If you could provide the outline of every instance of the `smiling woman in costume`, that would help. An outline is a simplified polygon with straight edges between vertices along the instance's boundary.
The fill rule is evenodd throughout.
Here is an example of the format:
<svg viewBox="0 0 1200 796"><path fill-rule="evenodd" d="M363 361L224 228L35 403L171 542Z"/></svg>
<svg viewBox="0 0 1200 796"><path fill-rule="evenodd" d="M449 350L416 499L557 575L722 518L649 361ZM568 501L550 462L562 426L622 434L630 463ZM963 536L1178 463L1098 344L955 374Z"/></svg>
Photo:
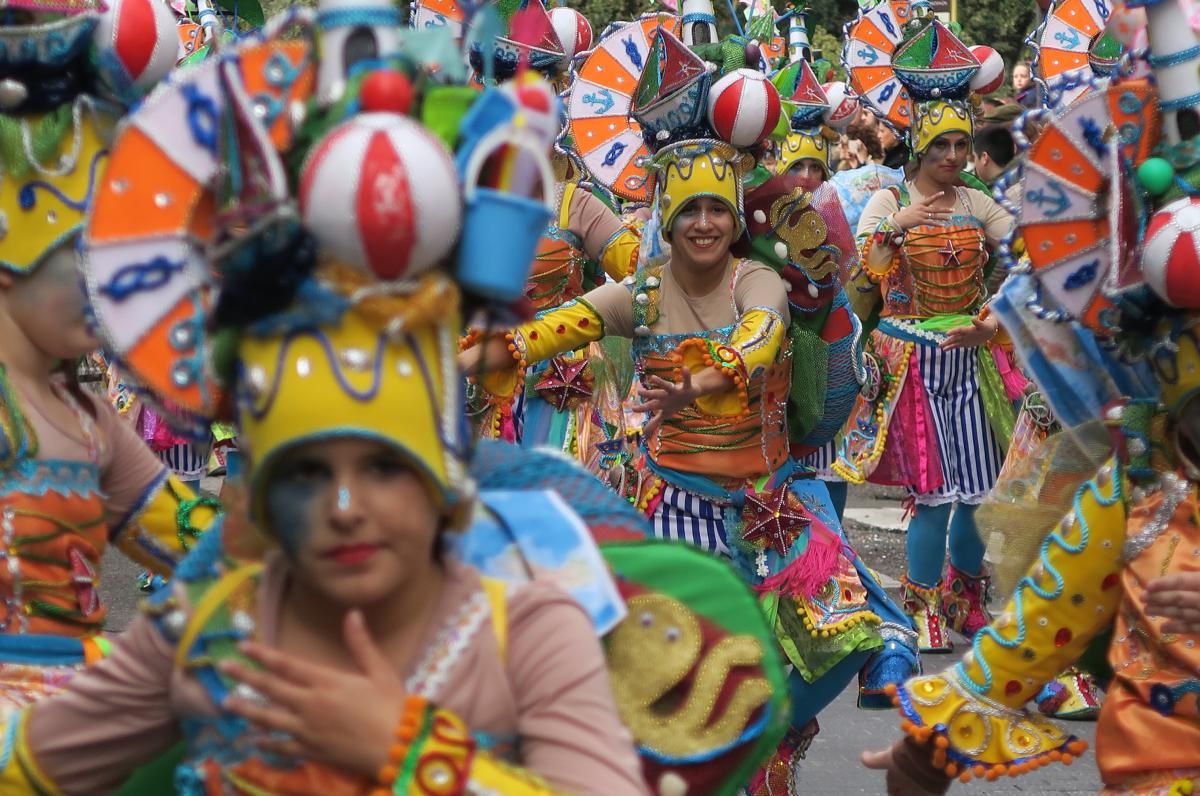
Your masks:
<svg viewBox="0 0 1200 796"><path fill-rule="evenodd" d="M741 575L761 593L778 642L792 664L792 732L751 787L754 793L783 793L815 729L814 716L840 692L874 652L881 651L877 689L914 671L915 650L907 649L905 619L850 550L823 484L807 475L789 455L787 396L793 387L789 297L783 281L771 266L731 255L731 247L745 232L743 177L754 162L747 154L713 135L713 125L694 119L691 125L663 130L654 137L655 215L648 225L643 262L634 277L601 287L512 330L487 333L459 358L466 373L488 387L518 377L523 367L611 335L631 338L640 388L637 409L647 414L641 441L640 486L631 497L652 520L656 537L686 542L733 561ZM779 225L804 225L815 215L798 186L781 194L781 206L789 207ZM659 53L688 53L660 29ZM770 251L786 244L766 225L759 233ZM743 69L721 80L743 80L751 87L762 75ZM898 629L885 643L880 627L884 621ZM670 245L669 257L660 256L658 231ZM826 239L823 231L811 245L815 251Z"/></svg>

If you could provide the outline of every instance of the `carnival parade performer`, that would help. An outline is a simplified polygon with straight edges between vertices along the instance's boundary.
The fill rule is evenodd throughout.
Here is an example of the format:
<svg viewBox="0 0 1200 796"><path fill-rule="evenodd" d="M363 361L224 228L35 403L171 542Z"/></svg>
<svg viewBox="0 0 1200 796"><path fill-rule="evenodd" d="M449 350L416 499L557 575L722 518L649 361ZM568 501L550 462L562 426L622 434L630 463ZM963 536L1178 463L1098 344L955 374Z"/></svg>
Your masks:
<svg viewBox="0 0 1200 796"><path fill-rule="evenodd" d="M460 292L445 263L463 219L462 244L478 234L497 242L496 227L463 209L459 175L448 147L458 141L460 156L485 158L496 140L519 150L532 166L547 174L549 141L534 121L556 119L553 90L536 79L477 95L488 116L461 117L447 143L405 112L443 101L458 87L428 82L433 65L398 52L395 21L382 16L355 36L371 35L389 59L358 66L338 18L298 9L166 85L120 129L86 235L90 297L106 334L176 421L209 421L233 401L247 465L243 492L225 491L231 510L115 644L112 658L75 680L74 690L10 720L0 791L105 792L182 737L186 749L173 783L179 793L454 793L480 789L504 793L643 793L639 762L616 710L601 647L588 617L567 594L538 581L511 589L446 556L447 543L474 517L473 484L466 470L460 380L456 367ZM226 242L199 273L222 275L220 299L182 273L131 287L141 301L128 313L111 313L113 283L144 259L131 262L131 239L171 248L163 223L190 231L183 256L201 257L199 229ZM238 117L246 127L190 166L192 176L215 169L196 189L221 194L221 225L197 227L196 215L153 212L156 196L173 194L172 166L193 157L207 129L154 109L200 98L219 128ZM305 137L293 138L290 119L254 115L246 99L263 85L254 65L269 62L293 76L264 88L281 106L312 101ZM370 201L356 206L348 247L342 217L348 204L329 202L330 193L380 190L402 173L409 187L391 199L411 202L420 185L422 210L396 216ZM277 191L270 206L258 196L222 192L223 159L252 165L247 184ZM199 310L210 320L186 341L158 318ZM179 378L178 360L218 339L226 354ZM503 238L529 261L540 230L535 223L526 239ZM542 204L529 202L529 215L544 222ZM284 38L294 21L306 35ZM229 82L208 81L220 69Z"/></svg>
<svg viewBox="0 0 1200 796"><path fill-rule="evenodd" d="M561 305L611 278L618 281L630 275L636 266L639 238L634 220L626 221L583 184L584 172L573 153L569 138L554 146L553 218L541 238L524 295L530 311L539 312ZM548 445L589 461L589 451L578 449L579 430L604 420L593 415L600 410L592 396L605 390L604 379L597 380L587 352L575 352L529 369L525 381L514 385L510 394L471 392L475 421L484 437L513 441L530 448ZM536 0L523 10L524 25L499 39L514 46L537 46L546 52L541 71L561 91L568 87L571 59L592 46L592 26L579 11L564 6L548 10ZM626 396L605 395L603 400L618 407ZM493 71L499 79L511 76L498 64ZM476 52L477 72L486 71ZM559 386L564 382L572 386L565 390Z"/></svg>
<svg viewBox="0 0 1200 796"><path fill-rule="evenodd" d="M153 42L155 31L166 30L168 46L175 47L169 11L148 3L140 22L116 23L120 3L102 12L96 3L65 3L54 16L37 3L17 4L0 29L11 45L0 58L7 93L0 124L18 144L4 149L0 206L0 419L0 499L6 564L0 577L3 616L0 638L0 715L60 689L74 673L104 657L109 647L103 632L107 612L99 593L101 561L111 544L153 572L168 574L215 515L214 502L197 497L157 459L111 405L78 388L74 363L98 348L80 284L77 238L106 166L108 139L126 101L170 71L174 57L142 59L144 53L128 51L118 58L102 34L117 25L121 32ZM126 69L131 61L145 71L131 75Z"/></svg>
<svg viewBox="0 0 1200 796"><path fill-rule="evenodd" d="M1192 249L1182 230L1195 205L1196 160L1197 39L1181 6L1163 2L1144 8L1151 52L1112 81L1086 80L1082 102L1060 101L1054 85L1045 128L1025 153L1020 183L1025 199L1049 178L1061 187L1070 207L1029 206L1018 227L1027 255L993 304L1027 369L1065 429L1046 443L1049 448L1065 437L1088 456L1036 453L1024 493L1030 500L1064 508L1060 515L1022 532L1021 514L1005 531L1004 546L1031 551L1004 612L977 635L969 655L942 675L916 678L899 689L896 696L910 738L889 750L863 758L870 766L888 769L889 789L917 780L916 792L944 792L956 776L1015 774L1080 754L1086 745L1025 707L1042 683L1112 631L1105 647L1113 675L1096 728L1096 757L1106 794L1182 794L1200 786L1200 729L1196 717L1197 627L1180 621L1172 589L1198 572L1197 495L1198 307ZM1111 204L1125 200L1104 193L1119 184L1140 195L1130 231L1109 248ZM1117 131L1100 150L1068 138L1083 123ZM1086 284L1068 279L1088 252L1103 252ZM1114 31L1137 31L1133 10L1123 9L1110 21ZM1073 237L1067 229L1091 213L1103 221L1087 234ZM1107 200L1092 205L1097 191Z"/></svg>
<svg viewBox="0 0 1200 796"><path fill-rule="evenodd" d="M850 305L842 286L856 269L857 254L839 195L829 180L831 175L830 156L837 133L830 124L845 128L858 112L856 102L849 99L834 109L807 61L794 60L771 77L790 110L788 134L780 144L776 172L795 176L797 184L812 195L809 203L820 208L826 224L829 243L843 252L830 284L813 285L817 294L801 306L793 302L793 312L801 309L803 320L828 344L824 363L812 366L818 386L823 375L826 394L822 420L807 437L797 438L793 429L792 455L803 465L814 470L817 477L825 483L840 521L845 508L848 484L831 469L836 456L835 436L840 430L859 390L857 362L860 355L861 325L852 314L843 310ZM801 15L791 20L791 32L803 24ZM801 391L794 387L791 399L794 407ZM794 368L805 367L806 356L795 361Z"/></svg>
<svg viewBox="0 0 1200 796"><path fill-rule="evenodd" d="M650 416L643 430L642 489L633 498L652 518L656 536L686 542L731 560L761 593L779 640L792 663L793 731L770 768L778 787L793 769L800 731L885 642L878 666L879 688L916 668L916 653L908 645L907 622L849 548L822 483L805 475L788 454L787 397L791 382L791 348L784 343L790 318L788 293L778 275L763 263L731 256L730 247L744 232L742 175L751 163L745 153L716 137L670 139L672 132L691 135L702 118L682 128L656 124L653 117L642 125L656 134L655 219L671 246L666 263L656 256L652 243L638 274L622 283L605 285L508 332L484 331L460 359L465 371L486 386L518 377L523 366L587 345L608 334L630 338L641 384L639 409ZM779 197L773 222L764 218L760 234L772 237L776 228L823 230L791 254L798 261L836 271L838 252L818 251L825 240L824 223L796 185ZM694 58L669 32L659 29L656 52ZM730 75L750 82L763 79L744 69ZM710 72L695 70L699 81Z"/></svg>
<svg viewBox="0 0 1200 796"><path fill-rule="evenodd" d="M847 290L864 323L878 312L879 320L866 345L871 380L844 431L835 470L853 483L897 484L908 488L914 511L908 530L904 606L916 624L922 651L947 652L952 648L946 623L969 637L987 623L983 547L974 523L974 511L995 482L1004 454L993 422L1011 430L1014 401L1025 385L1016 368L1003 367L1007 355L992 342L998 323L979 314L986 302L985 271L990 251L1009 233L1014 219L984 192L961 186L959 177L970 151L974 112L968 87L979 66L971 52L941 23L923 15L911 19L890 64L912 97L909 139L916 160L911 178L872 197L858 224L862 269ZM951 563L943 575L948 530ZM950 72L954 85L948 87L944 64L957 64Z"/></svg>

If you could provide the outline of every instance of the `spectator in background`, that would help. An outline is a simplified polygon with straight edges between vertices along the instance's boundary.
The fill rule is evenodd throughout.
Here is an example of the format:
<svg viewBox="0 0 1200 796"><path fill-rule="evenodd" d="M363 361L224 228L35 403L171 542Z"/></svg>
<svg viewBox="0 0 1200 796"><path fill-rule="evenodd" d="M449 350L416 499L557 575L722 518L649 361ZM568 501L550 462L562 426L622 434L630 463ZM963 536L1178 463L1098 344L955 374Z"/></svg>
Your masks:
<svg viewBox="0 0 1200 796"><path fill-rule="evenodd" d="M882 165L892 169L903 169L909 160L908 146L895 133L887 124L877 124L878 142L883 154Z"/></svg>
<svg viewBox="0 0 1200 796"><path fill-rule="evenodd" d="M867 113L860 116L847 130L847 135L850 139L861 141L870 163L881 163L884 155L883 149L880 144L879 133L880 124L872 114Z"/></svg>
<svg viewBox="0 0 1200 796"><path fill-rule="evenodd" d="M1026 108L1041 107L1040 87L1033 81L1030 63L1023 61L1019 61L1014 65L1011 75L1011 80L1017 103Z"/></svg>
<svg viewBox="0 0 1200 796"><path fill-rule="evenodd" d="M975 155L974 170L977 177L991 187L1014 159L1016 148L1012 133L1006 125L995 124L983 127L976 131L974 138L974 149Z"/></svg>

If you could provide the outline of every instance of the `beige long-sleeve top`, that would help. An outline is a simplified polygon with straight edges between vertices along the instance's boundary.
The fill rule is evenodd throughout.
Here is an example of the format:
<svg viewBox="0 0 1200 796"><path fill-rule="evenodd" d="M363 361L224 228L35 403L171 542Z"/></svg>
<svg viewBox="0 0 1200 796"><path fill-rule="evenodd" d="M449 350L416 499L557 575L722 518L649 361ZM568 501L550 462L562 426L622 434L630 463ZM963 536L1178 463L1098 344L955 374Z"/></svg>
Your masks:
<svg viewBox="0 0 1200 796"><path fill-rule="evenodd" d="M995 246L1010 232L1015 221L1014 217L990 196L979 190L960 187L955 189L954 215L972 218L982 227L989 246ZM876 192L867 203L860 218L856 234L859 242L873 234L881 221L902 209L892 190L885 189ZM905 181L911 204L919 203L926 198L917 187L915 181ZM887 253L881 252L879 257L885 257Z"/></svg>
<svg viewBox="0 0 1200 796"><path fill-rule="evenodd" d="M510 593L507 603L508 642L504 660L495 634L487 622L470 639L433 701L459 715L472 730L500 738L519 738L519 763L566 793L617 796L645 794L639 763L629 734L618 718L600 645L583 610L556 586L534 581ZM29 745L39 766L67 794L97 796L111 792L137 767L157 757L180 739L180 718L215 714L216 708L196 677L174 667L175 649L147 617L142 616L115 642L113 655L76 677L67 691L34 705L28 726ZM398 666L406 678L453 615L481 588L478 573L466 566L451 562L440 603L415 659ZM288 566L280 555L270 557L260 583L257 604L259 639L273 645Z"/></svg>
<svg viewBox="0 0 1200 796"><path fill-rule="evenodd" d="M721 328L736 323L744 312L757 307L770 308L779 314L785 325L790 319L786 290L779 275L768 266L752 261L741 263L732 258L727 267L726 277L705 296L689 296L678 284L669 266L662 271L662 286L657 304L658 318L652 333L663 335L687 334ZM608 283L589 292L584 298L602 318L606 334L634 338L633 298L628 287L619 283Z"/></svg>

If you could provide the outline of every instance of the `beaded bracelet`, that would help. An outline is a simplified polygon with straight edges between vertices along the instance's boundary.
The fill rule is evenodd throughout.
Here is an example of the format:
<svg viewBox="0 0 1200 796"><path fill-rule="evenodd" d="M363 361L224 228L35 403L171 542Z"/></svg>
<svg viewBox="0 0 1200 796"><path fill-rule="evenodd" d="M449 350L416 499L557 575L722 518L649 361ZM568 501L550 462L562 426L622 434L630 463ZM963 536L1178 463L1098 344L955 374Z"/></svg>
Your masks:
<svg viewBox="0 0 1200 796"><path fill-rule="evenodd" d="M426 722L426 709L429 703L425 698L410 694L406 699L400 719L394 733L395 743L389 748L388 761L380 769L377 775L378 787L371 792L371 796L392 796L393 788L402 766L408 757L413 743L421 732Z"/></svg>
<svg viewBox="0 0 1200 796"><path fill-rule="evenodd" d="M882 245L890 247L896 247L905 239L905 231L899 227L891 216L880 220L872 236L874 241L878 245Z"/></svg>
<svg viewBox="0 0 1200 796"><path fill-rule="evenodd" d="M740 417L746 417L749 412L748 375L739 352L732 347L703 338L689 338L677 346L675 358L678 364L674 374L675 380L681 380L682 370L687 360L688 352L694 348L699 355L700 361L707 367L711 367L731 381L738 393L741 406Z"/></svg>

